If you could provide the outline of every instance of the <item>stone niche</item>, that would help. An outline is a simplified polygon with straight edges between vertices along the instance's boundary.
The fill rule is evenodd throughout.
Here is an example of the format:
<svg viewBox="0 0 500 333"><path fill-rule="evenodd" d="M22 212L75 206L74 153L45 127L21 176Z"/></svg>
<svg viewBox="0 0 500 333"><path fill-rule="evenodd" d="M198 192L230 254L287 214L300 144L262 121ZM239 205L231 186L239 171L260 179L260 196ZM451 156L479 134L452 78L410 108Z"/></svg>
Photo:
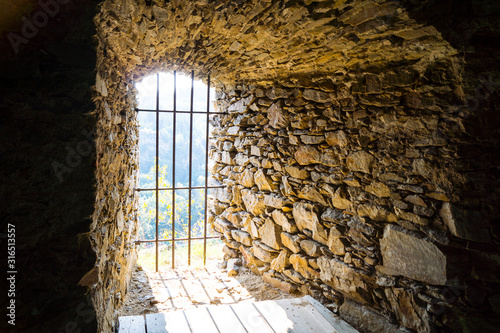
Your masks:
<svg viewBox="0 0 500 333"><path fill-rule="evenodd" d="M104 1L95 20L97 27L97 66L95 96L97 123L97 194L91 232L97 263L89 278L100 330L107 333L113 325L114 312L125 295L134 257L136 218L137 127L134 82L145 75L161 70L194 71L202 79L209 73L217 89L216 111L224 112L213 119L214 131L210 146L211 172L226 187L215 193L209 222L225 241L225 259L240 257L265 282L291 293L305 293L314 296L362 331L379 332L494 330L494 319L499 310L499 212L497 132L498 116L494 111L498 96L496 80L479 64L489 61L488 71L498 75L497 53L485 51L480 41L464 60L456 44L450 44L448 25L439 25L441 31L424 19L434 15L432 6L414 8L402 1L109 1ZM464 29L481 26L493 25L488 17L464 22ZM477 88L486 87L489 94L474 95ZM478 106L469 107L472 97Z"/></svg>

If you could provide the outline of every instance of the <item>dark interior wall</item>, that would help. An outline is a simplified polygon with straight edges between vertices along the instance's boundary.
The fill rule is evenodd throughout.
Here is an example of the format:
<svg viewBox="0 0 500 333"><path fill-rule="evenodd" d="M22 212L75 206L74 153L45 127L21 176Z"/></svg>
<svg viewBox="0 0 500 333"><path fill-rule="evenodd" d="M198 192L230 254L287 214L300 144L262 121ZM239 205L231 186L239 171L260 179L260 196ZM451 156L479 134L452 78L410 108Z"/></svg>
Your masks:
<svg viewBox="0 0 500 333"><path fill-rule="evenodd" d="M0 45L0 143L0 196L2 203L0 210L2 258L6 258L7 224L15 225L15 297L7 297L6 289L2 288L2 316L0 332L96 332L96 322L92 303L84 287L77 286L78 281L94 266L95 255L91 250L87 235L95 197L94 190L95 151L93 137L95 122L90 114L95 107L92 101L92 87L95 83L95 50L93 38L95 31L93 20L96 10L97 1L74 0L43 1L51 6L35 6L3 34ZM15 326L8 325L5 310L11 299L15 300ZM5 269L2 273L2 286L5 281Z"/></svg>

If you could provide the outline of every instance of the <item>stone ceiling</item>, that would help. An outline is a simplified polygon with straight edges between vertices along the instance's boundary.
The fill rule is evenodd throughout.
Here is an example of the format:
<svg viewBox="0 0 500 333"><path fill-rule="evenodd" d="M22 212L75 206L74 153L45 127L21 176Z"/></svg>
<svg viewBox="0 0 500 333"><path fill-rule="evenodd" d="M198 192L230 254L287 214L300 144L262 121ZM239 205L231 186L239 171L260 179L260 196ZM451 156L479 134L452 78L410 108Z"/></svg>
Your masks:
<svg viewBox="0 0 500 333"><path fill-rule="evenodd" d="M409 64L422 66L437 58L451 55L456 52L433 26L427 26L413 21L399 1L351 1L341 0L319 1L303 0L259 1L220 1L192 0L182 1L108 0L103 3L101 12L96 19L99 41L105 46L109 56L115 57L122 65L125 72L141 76L157 69L195 70L200 77L209 72L215 82L225 84L243 81L261 83L271 83L278 80L292 86L299 80L328 89L336 75L375 69L381 71L388 67Z"/></svg>

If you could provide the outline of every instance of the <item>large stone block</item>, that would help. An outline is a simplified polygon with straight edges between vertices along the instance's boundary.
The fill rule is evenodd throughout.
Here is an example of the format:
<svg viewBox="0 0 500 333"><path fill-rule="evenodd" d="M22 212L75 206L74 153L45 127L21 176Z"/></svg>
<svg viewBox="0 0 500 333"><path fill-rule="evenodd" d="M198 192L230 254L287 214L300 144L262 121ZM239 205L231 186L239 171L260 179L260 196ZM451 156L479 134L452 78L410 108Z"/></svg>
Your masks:
<svg viewBox="0 0 500 333"><path fill-rule="evenodd" d="M328 205L323 196L314 186L309 186L305 185L307 186L302 187L298 193L298 197L302 199L305 199L311 201L316 202L322 205L323 206L328 206Z"/></svg>
<svg viewBox="0 0 500 333"><path fill-rule="evenodd" d="M317 215L314 210L314 206L310 204L302 202L296 202L293 206L293 214L296 224L300 231L306 229L312 231L312 238L322 244L326 245L328 238L328 232L320 223Z"/></svg>
<svg viewBox="0 0 500 333"><path fill-rule="evenodd" d="M294 223L288 219L283 211L279 209L275 209L271 214L274 221L276 223L282 227L284 231L291 233L294 233L298 231L297 227L296 227L295 223Z"/></svg>
<svg viewBox="0 0 500 333"><path fill-rule="evenodd" d="M280 235L282 230L280 226L276 224L270 219L266 219L264 225L259 228L259 235L263 243L277 250L281 249L282 247L281 239Z"/></svg>
<svg viewBox="0 0 500 333"><path fill-rule="evenodd" d="M321 155L319 151L313 146L307 145L303 145L305 146L300 146L297 150L294 155L296 161L301 165L306 165L320 163Z"/></svg>
<svg viewBox="0 0 500 333"><path fill-rule="evenodd" d="M254 175L254 180L257 185L258 186L260 191L275 191L276 187L273 183L264 173L263 169L259 169Z"/></svg>
<svg viewBox="0 0 500 333"><path fill-rule="evenodd" d="M296 254L292 254L289 259L290 262L293 266L295 270L296 271L301 274L304 278L313 280L315 279L319 279L320 275L320 273L312 268L310 266L306 257L302 255Z"/></svg>
<svg viewBox="0 0 500 333"><path fill-rule="evenodd" d="M371 303L372 299L368 291L369 287L369 283L373 283L373 278L367 276L359 270L352 268L343 262L337 259L332 259L322 256L317 259L317 264L321 270L320 278L323 282L346 295L350 298L362 303Z"/></svg>
<svg viewBox="0 0 500 333"><path fill-rule="evenodd" d="M261 196L256 193L255 193L250 190L245 189L241 191L242 195L242 198L246 208L246 210L254 215L261 215L265 210L266 205L265 205Z"/></svg>
<svg viewBox="0 0 500 333"><path fill-rule="evenodd" d="M371 154L361 150L354 153L348 156L346 161L347 163L347 167L352 171L357 171L365 173L371 173L373 163L375 158Z"/></svg>
<svg viewBox="0 0 500 333"><path fill-rule="evenodd" d="M295 235L287 233L288 232L284 232L280 234L283 245L287 248L289 249L294 253L298 253L301 251L300 242L302 239L299 235Z"/></svg>
<svg viewBox="0 0 500 333"><path fill-rule="evenodd" d="M392 225L387 225L384 231L384 235L380 242L381 252L383 259L383 269L386 274L393 275L400 275L412 279L437 285L443 285L447 282L446 265L446 257L437 246L425 240L417 238L397 230Z"/></svg>
<svg viewBox="0 0 500 333"><path fill-rule="evenodd" d="M274 128L278 129L283 128L289 125L290 123L290 119L287 112L282 108L282 103L280 102L275 102L268 110L268 111L267 115L269 119L269 124Z"/></svg>

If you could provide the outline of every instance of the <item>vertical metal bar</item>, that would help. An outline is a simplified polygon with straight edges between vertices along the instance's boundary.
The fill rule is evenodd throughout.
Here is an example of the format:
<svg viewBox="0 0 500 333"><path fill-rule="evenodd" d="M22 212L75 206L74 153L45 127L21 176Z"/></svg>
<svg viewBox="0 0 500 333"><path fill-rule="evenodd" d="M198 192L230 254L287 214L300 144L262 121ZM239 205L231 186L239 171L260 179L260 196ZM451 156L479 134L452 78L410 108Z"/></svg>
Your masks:
<svg viewBox="0 0 500 333"><path fill-rule="evenodd" d="M207 80L207 105L206 128L206 137L205 172L205 187L204 192L205 190L204 214L204 237L203 260L203 264L206 265L206 259L207 237L207 230L208 208L208 160L209 138L209 118L210 104L209 106L210 100L210 75L208 75Z"/></svg>
<svg viewBox="0 0 500 333"><path fill-rule="evenodd" d="M176 82L176 71L174 71L174 85L173 108L173 150L172 183L172 189L173 187L172 194L172 268L176 267L175 266L175 189L176 185L175 181L175 177L176 147L176 91L177 87Z"/></svg>
<svg viewBox="0 0 500 333"><path fill-rule="evenodd" d="M191 73L191 84L190 107L190 127L189 132L190 130L189 153L189 187L193 186L192 185L192 151L193 129L193 112L194 90L194 69ZM191 263L191 225L192 221L191 214L192 208L191 204L192 198L192 190L190 187L188 194L188 265L192 264Z"/></svg>
<svg viewBox="0 0 500 333"><path fill-rule="evenodd" d="M157 74L157 81L156 104L156 160L155 158L156 166L156 186L155 190L156 198L156 204L155 208L156 208L155 220L156 224L155 243L155 262L156 272L158 272L158 268L159 260L158 261L159 254L159 246L158 242L159 236L158 237L159 231L159 172L159 74Z"/></svg>

